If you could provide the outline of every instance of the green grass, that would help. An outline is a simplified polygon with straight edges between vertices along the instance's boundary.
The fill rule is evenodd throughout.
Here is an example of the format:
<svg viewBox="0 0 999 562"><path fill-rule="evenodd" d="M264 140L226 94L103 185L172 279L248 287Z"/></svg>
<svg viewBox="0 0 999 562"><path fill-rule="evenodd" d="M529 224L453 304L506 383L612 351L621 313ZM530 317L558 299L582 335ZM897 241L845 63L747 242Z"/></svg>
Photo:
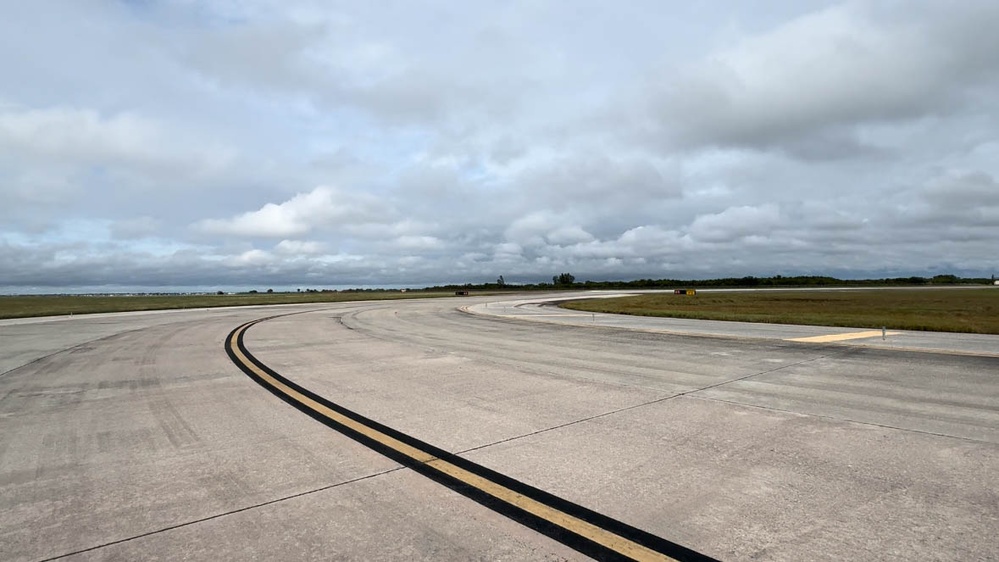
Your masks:
<svg viewBox="0 0 999 562"><path fill-rule="evenodd" d="M0 296L0 319L77 314L174 309L203 308L230 306L344 302L366 300L381 300L454 296L454 292L411 291L404 293L397 291L365 291L361 292L273 293L222 295L166 295L110 296L56 295L32 296Z"/></svg>
<svg viewBox="0 0 999 562"><path fill-rule="evenodd" d="M999 288L976 289L899 289L832 291L813 291L699 292L694 296L667 294L649 294L631 297L571 301L561 305L575 310L651 316L750 322L876 328L975 333L999 334Z"/></svg>

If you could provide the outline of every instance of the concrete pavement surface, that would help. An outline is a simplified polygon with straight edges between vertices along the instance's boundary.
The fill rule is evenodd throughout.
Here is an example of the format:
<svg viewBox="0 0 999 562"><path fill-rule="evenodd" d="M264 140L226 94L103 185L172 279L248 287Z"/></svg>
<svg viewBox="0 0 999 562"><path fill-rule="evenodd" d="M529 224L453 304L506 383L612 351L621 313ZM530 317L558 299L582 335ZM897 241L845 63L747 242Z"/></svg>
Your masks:
<svg viewBox="0 0 999 562"><path fill-rule="evenodd" d="M475 503L321 424L268 393L235 366L222 347L236 325L267 316L297 311L255 325L245 333L245 345L260 361L294 382L369 418L562 498L721 560L995 560L999 518L999 374L998 339L922 335L925 351L909 340L893 349L881 340L787 341L859 331L810 327L692 326L585 315L516 299L475 298L170 312L0 322L0 558L5 560L126 559L578 560L584 555Z"/></svg>
<svg viewBox="0 0 999 562"><path fill-rule="evenodd" d="M880 330L831 327L647 317L594 313L557 308L558 301L580 299L580 293L570 295L479 303L465 307L467 311L477 314L499 316L512 319L580 326L621 328L667 334L749 339L775 339L805 343L839 344L897 350L925 351L999 357L999 336L986 334L967 334L900 330L887 326ZM611 298L653 291L618 292L606 291L591 291L586 298ZM731 292L740 290L724 289L714 290L708 289L701 292Z"/></svg>

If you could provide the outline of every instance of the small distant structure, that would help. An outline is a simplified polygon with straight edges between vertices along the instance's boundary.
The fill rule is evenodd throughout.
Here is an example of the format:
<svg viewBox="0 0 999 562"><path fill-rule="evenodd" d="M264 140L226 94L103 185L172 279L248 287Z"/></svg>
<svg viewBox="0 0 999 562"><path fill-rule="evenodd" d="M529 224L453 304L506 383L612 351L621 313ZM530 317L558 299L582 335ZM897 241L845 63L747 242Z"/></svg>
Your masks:
<svg viewBox="0 0 999 562"><path fill-rule="evenodd" d="M675 295L683 295L692 296L696 295L696 290L692 289L675 289L674 292Z"/></svg>
<svg viewBox="0 0 999 562"><path fill-rule="evenodd" d="M994 282L993 280L993 285L998 286L999 286L999 280L995 280Z"/></svg>
<svg viewBox="0 0 999 562"><path fill-rule="evenodd" d="M469 291L465 290L458 290L460 291L456 291L455 294L457 296L467 296L469 295Z"/></svg>

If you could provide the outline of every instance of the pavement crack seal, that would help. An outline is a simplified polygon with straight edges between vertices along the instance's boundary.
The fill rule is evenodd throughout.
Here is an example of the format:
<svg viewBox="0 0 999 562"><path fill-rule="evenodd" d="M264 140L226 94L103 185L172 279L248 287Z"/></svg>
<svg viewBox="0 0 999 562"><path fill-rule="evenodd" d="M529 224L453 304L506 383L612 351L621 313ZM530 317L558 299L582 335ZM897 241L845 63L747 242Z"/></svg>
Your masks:
<svg viewBox="0 0 999 562"><path fill-rule="evenodd" d="M803 413L798 411L771 406L748 403L718 398L699 396L690 396L694 399L729 404L742 407L792 414L798 416L815 418L844 423L919 434L958 440L972 443L994 445L994 441L953 435L943 433L891 425L887 424L865 421L814 413Z"/></svg>
<svg viewBox="0 0 999 562"><path fill-rule="evenodd" d="M234 329L226 339L225 348L231 360L249 377L282 400L319 422L474 501L595 559L602 560L637 560L712 561L710 557L533 487L362 416L312 392L282 376L254 357L244 346L244 333L256 324L276 317L272 316L248 322Z"/></svg>
<svg viewBox="0 0 999 562"><path fill-rule="evenodd" d="M252 505L168 526L129 537L108 542L87 548L43 559L38 562L49 562L105 548L143 538L205 522L279 503L301 497L306 496L377 477L400 470L402 468L392 468L345 481L297 493Z"/></svg>
<svg viewBox="0 0 999 562"><path fill-rule="evenodd" d="M819 357L811 358L791 364L779 366L769 370L751 373L737 378L723 381L709 385L675 393L652 400L616 409L531 432L515 436L463 450L458 453L463 454L541 434L628 411L662 403L673 399L686 396L691 397L696 393L771 373L787 368L822 359L829 356L824 355ZM710 398L696 397L700 399L715 400ZM620 385L632 387L637 385ZM720 399L716 401L727 402ZM739 402L729 402L735 404Z"/></svg>
<svg viewBox="0 0 999 562"><path fill-rule="evenodd" d="M832 355L827 354L816 357L806 359L797 362L779 366L768 370L751 373L746 375L701 387L678 393L671 398L691 395L723 386L743 381L752 378L776 372L781 370L824 359Z"/></svg>
<svg viewBox="0 0 999 562"><path fill-rule="evenodd" d="M670 394L653 400L652 400L612 410L560 424L485 444L473 447L461 451L457 454L464 454L506 443L523 439L591 421L602 418L637 409L664 402L678 396L678 394Z"/></svg>

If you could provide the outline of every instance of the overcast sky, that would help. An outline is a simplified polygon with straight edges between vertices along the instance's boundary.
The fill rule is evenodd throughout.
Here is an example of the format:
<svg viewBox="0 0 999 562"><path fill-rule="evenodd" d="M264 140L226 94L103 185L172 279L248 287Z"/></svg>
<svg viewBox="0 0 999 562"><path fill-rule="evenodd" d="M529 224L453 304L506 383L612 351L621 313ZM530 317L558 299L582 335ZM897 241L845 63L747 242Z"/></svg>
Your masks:
<svg viewBox="0 0 999 562"><path fill-rule="evenodd" d="M328 286L507 281L539 281L569 271L579 280L827 274L850 278L949 273L976 277L999 271L999 1L861 2L474 1L184 0L172 1L0 0L0 287L9 292L92 286Z"/></svg>

